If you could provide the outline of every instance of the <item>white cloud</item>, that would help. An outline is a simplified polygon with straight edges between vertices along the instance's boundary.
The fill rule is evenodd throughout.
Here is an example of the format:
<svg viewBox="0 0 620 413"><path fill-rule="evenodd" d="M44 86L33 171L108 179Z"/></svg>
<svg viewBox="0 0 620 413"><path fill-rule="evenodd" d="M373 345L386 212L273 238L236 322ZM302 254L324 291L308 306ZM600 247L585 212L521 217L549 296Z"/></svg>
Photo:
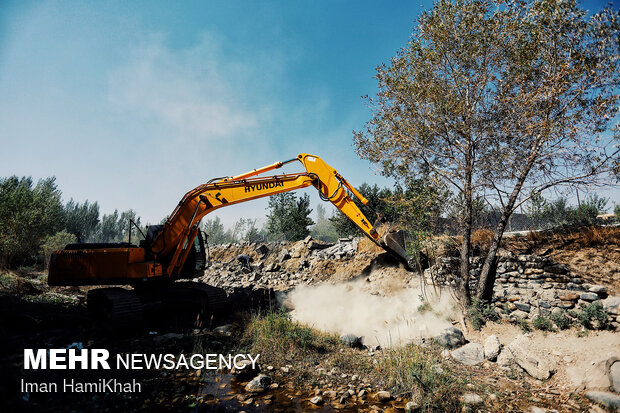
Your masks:
<svg viewBox="0 0 620 413"><path fill-rule="evenodd" d="M235 85L247 83L247 79L254 76L254 67L239 68L239 62L229 62L222 53L221 42L211 35L204 35L200 42L190 48L182 50L172 50L166 47L162 36L153 36L147 43L133 49L129 60L111 74L109 85L109 101L114 108L163 125L175 133L177 138L185 140L198 138L208 141L221 138L244 135L258 128L258 119L261 114L247 105L243 91Z"/></svg>

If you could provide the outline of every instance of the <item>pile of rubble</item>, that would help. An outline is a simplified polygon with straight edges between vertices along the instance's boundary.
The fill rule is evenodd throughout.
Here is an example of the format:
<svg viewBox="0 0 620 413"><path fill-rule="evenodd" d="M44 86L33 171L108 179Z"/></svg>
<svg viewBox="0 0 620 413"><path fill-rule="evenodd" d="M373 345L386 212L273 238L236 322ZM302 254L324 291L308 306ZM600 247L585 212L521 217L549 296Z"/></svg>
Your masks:
<svg viewBox="0 0 620 413"><path fill-rule="evenodd" d="M205 275L198 280L214 286L223 288L228 291L238 288L288 290L299 284L313 284L330 280L334 277L344 280L369 273L378 252L358 252L359 239L345 238L334 244L329 244L308 237L299 242L276 242L260 244L246 242L235 244L229 244L211 247L209 264L205 271Z"/></svg>
<svg viewBox="0 0 620 413"><path fill-rule="evenodd" d="M511 319L533 319L540 315L546 316L550 314L583 307L594 302L600 302L607 313L613 316L612 326L620 330L620 297L610 296L610 292L605 286L588 284L580 277L571 273L569 267L555 262L550 257L535 255L517 255L503 249L499 255L494 290L493 301L502 314L508 314ZM460 258L455 257L438 258L436 264L425 271L425 277L445 285L454 284L454 277L458 274ZM479 257L470 258L471 267L470 274L472 286L476 283L484 261Z"/></svg>

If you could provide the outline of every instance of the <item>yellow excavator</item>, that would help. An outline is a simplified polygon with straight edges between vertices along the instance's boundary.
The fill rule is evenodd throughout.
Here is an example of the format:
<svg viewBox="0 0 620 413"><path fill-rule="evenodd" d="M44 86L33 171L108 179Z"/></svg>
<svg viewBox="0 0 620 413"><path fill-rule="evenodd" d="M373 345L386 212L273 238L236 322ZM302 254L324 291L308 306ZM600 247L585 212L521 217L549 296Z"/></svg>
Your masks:
<svg viewBox="0 0 620 413"><path fill-rule="evenodd" d="M149 303L166 301L166 297L182 297L173 302L163 303L173 305L196 299L213 313L224 310L227 295L220 289L203 284L172 282L181 279L191 279L202 275L206 264L204 238L199 228L200 221L207 214L219 208L259 198L312 186L317 189L322 200L329 201L358 226L369 239L407 265L407 256L400 233L391 232L379 234L374 224L370 223L351 198L350 193L364 205L368 205L368 201L334 169L317 156L302 153L295 158L283 162L279 162L232 177L216 178L187 192L176 208L163 225L150 225L139 245L128 243L83 243L69 244L62 250L54 252L50 257L48 283L53 286L98 285L131 285L133 290L115 287L89 290L88 307L108 319L130 324ZM258 176L296 161L300 162L305 168L305 172L266 176Z"/></svg>

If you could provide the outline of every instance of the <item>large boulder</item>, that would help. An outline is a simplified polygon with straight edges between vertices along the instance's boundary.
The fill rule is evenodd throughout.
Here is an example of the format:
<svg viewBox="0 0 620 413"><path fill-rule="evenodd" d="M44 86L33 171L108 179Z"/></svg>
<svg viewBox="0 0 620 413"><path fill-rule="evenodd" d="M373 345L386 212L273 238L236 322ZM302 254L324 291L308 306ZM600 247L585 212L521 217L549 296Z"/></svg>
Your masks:
<svg viewBox="0 0 620 413"><path fill-rule="evenodd" d="M601 403L607 407L611 410L620 411L620 396L616 394L610 392L596 391L589 391L584 395L589 399L597 403Z"/></svg>
<svg viewBox="0 0 620 413"><path fill-rule="evenodd" d="M608 391L610 386L610 381L607 372L606 359L602 359L586 366L571 366L566 369L566 374L575 390L595 390Z"/></svg>
<svg viewBox="0 0 620 413"><path fill-rule="evenodd" d="M467 343L463 334L461 330L453 326L452 326L445 329L438 335L433 338L433 340L443 347L452 349L459 347Z"/></svg>
<svg viewBox="0 0 620 413"><path fill-rule="evenodd" d="M620 393L620 360L615 357L608 360L609 372L609 377L611 385L612 390L617 393Z"/></svg>
<svg viewBox="0 0 620 413"><path fill-rule="evenodd" d="M534 353L529 338L523 335L518 335L507 347L514 357L515 363L526 371L531 376L539 380L547 380L551 375L552 369L549 363Z"/></svg>
<svg viewBox="0 0 620 413"><path fill-rule="evenodd" d="M478 343L469 343L455 350L451 353L453 359L463 364L473 366L482 363L484 360L484 349L482 345Z"/></svg>

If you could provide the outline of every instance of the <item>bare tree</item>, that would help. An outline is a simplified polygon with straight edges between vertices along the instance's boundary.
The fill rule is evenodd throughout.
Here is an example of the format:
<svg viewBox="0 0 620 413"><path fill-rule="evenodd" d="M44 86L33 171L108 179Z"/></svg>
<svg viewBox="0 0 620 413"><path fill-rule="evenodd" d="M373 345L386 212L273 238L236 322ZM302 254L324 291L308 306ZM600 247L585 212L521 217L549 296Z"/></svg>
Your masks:
<svg viewBox="0 0 620 413"><path fill-rule="evenodd" d="M364 130L353 133L358 155L382 165L384 174L403 179L427 172L449 183L463 201L460 277L457 281L457 292L462 304L469 305L471 297L469 286L469 257L471 253L472 204L476 194L491 197L500 205L501 214L476 290L476 297L488 299L492 292L496 255L510 215L533 194L558 185L588 185L610 182L612 165L618 158L617 136L608 130L608 124L617 113L619 77L619 35L618 11L606 9L590 17L571 0L500 1L442 0L419 17L410 42L390 62L377 68L378 96L368 100L375 113Z"/></svg>

